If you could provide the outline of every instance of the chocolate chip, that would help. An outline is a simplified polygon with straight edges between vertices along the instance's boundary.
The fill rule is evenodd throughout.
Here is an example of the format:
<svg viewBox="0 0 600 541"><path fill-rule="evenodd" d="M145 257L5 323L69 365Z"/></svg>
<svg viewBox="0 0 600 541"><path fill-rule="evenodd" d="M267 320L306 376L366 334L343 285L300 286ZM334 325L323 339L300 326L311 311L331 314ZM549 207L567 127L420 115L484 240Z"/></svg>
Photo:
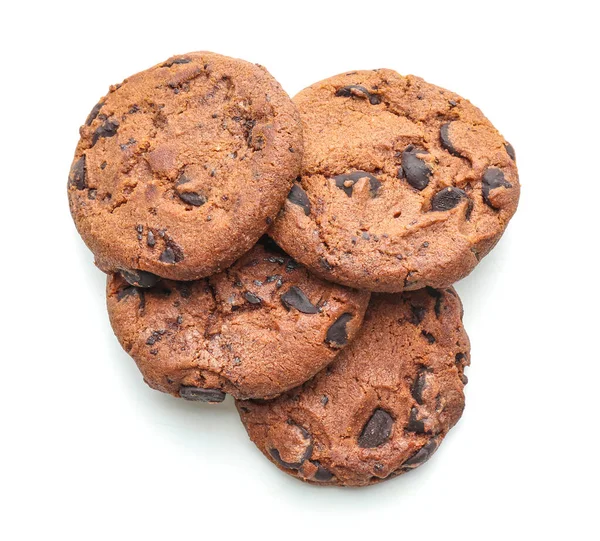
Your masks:
<svg viewBox="0 0 600 541"><path fill-rule="evenodd" d="M170 264L174 264L176 261L176 257L175 252L172 247L168 246L167 246L164 251L160 254L159 260L164 263Z"/></svg>
<svg viewBox="0 0 600 541"><path fill-rule="evenodd" d="M294 184L291 189L288 195L288 199L291 203L299 206L303 208L306 216L309 216L310 214L311 207L309 199L305 191L302 187L297 184Z"/></svg>
<svg viewBox="0 0 600 541"><path fill-rule="evenodd" d="M243 295L246 300L247 301L251 304L256 305L261 304L262 300L261 298L253 293L249 292L245 292Z"/></svg>
<svg viewBox="0 0 600 541"><path fill-rule="evenodd" d="M323 406L327 405L329 401L329 400L328 396L324 395L323 395L320 401Z"/></svg>
<svg viewBox="0 0 600 541"><path fill-rule="evenodd" d="M191 62L191 58L179 57L178 58L174 58L170 59L164 63L161 67L170 67L177 64L186 64Z"/></svg>
<svg viewBox="0 0 600 541"><path fill-rule="evenodd" d="M418 409L416 407L412 407L410 414L409 422L406 427L406 431L415 433L422 434L426 433L424 422L417 418L418 413Z"/></svg>
<svg viewBox="0 0 600 541"><path fill-rule="evenodd" d="M358 85L350 85L338 89L335 93L335 96L340 97L347 97L368 99L371 105L376 105L381 103L381 97L377 94L369 92L365 87Z"/></svg>
<svg viewBox="0 0 600 541"><path fill-rule="evenodd" d="M427 312L427 308L416 306L411 306L411 315L409 321L414 325L419 325L423 320Z"/></svg>
<svg viewBox="0 0 600 541"><path fill-rule="evenodd" d="M462 353L457 353L455 356L455 362L457 365L462 364L463 364L466 358L466 355Z"/></svg>
<svg viewBox="0 0 600 541"><path fill-rule="evenodd" d="M358 439L358 445L362 448L374 448L379 446L388 441L391 435L394 420L390 414L382 409L377 408L364 426L362 431Z"/></svg>
<svg viewBox="0 0 600 541"><path fill-rule="evenodd" d="M154 274L146 271L136 270L126 270L124 269L119 272L125 280L130 284L137 287L148 288L153 287L161 278Z"/></svg>
<svg viewBox="0 0 600 541"><path fill-rule="evenodd" d="M370 192L372 197L376 197L381 186L381 182L373 175L364 171L355 171L347 174L338 175L333 178L337 187L343 190L349 198L352 196L354 184L363 178L369 178Z"/></svg>
<svg viewBox="0 0 600 541"><path fill-rule="evenodd" d="M318 312L318 310L316 306L312 304L308 298L300 288L296 286L293 286L281 296L281 301L288 310L292 307L305 314L314 314Z"/></svg>
<svg viewBox="0 0 600 541"><path fill-rule="evenodd" d="M112 119L108 118L95 131L92 137L92 146L95 145L99 138L109 138L115 135L120 124L116 119Z"/></svg>
<svg viewBox="0 0 600 541"><path fill-rule="evenodd" d="M86 168L86 158L85 154L73 163L70 172L68 180L69 185L74 187L79 190L87 189Z"/></svg>
<svg viewBox="0 0 600 541"><path fill-rule="evenodd" d="M453 187L448 187L435 194L431 202L431 211L447 211L457 206L463 198L468 198L467 194L461 189Z"/></svg>
<svg viewBox="0 0 600 541"><path fill-rule="evenodd" d="M85 122L86 125L89 126L91 125L93 121L98 115L104 103L105 102L101 101L96 104L92 109L89 114Z"/></svg>
<svg viewBox="0 0 600 541"><path fill-rule="evenodd" d="M491 190L501 187L512 188L512 186L505 178L503 171L499 168L491 167L486 170L483 176L482 183L482 188L483 198L486 204L493 208L494 208L489 198L489 194Z"/></svg>
<svg viewBox="0 0 600 541"><path fill-rule="evenodd" d="M295 269L299 267L299 263L295 261L296 260L290 258L285 267L286 272L290 273L291 272L295 270Z"/></svg>
<svg viewBox="0 0 600 541"><path fill-rule="evenodd" d="M448 151L451 154L458 157L463 157L454 147L451 142L449 134L449 127L451 123L450 123L443 124L440 129L440 139L442 147Z"/></svg>
<svg viewBox="0 0 600 541"><path fill-rule="evenodd" d="M516 156L514 147L509 143L507 142L503 144L505 148L507 153L512 160L516 162Z"/></svg>
<svg viewBox="0 0 600 541"><path fill-rule="evenodd" d="M403 463L402 468L411 469L418 467L424 463L434 454L438 447L439 443L437 439L433 438L427 442L424 446Z"/></svg>
<svg viewBox="0 0 600 541"><path fill-rule="evenodd" d="M182 298L188 298L190 297L192 292L190 284L186 282L177 282L176 284L176 288Z"/></svg>
<svg viewBox="0 0 600 541"><path fill-rule="evenodd" d="M147 245L150 247L154 247L156 243L156 241L153 232L149 230L147 234Z"/></svg>
<svg viewBox="0 0 600 541"><path fill-rule="evenodd" d="M313 476L314 481L326 482L330 481L333 477L332 473L324 467L323 467L319 461L315 461L311 460L310 462L317 467L317 470Z"/></svg>
<svg viewBox="0 0 600 541"><path fill-rule="evenodd" d="M162 340L162 336L164 335L166 331L164 330L155 330L157 331L153 331L146 341L146 345L153 345L158 341Z"/></svg>
<svg viewBox="0 0 600 541"><path fill-rule="evenodd" d="M429 344L434 344L436 341L435 337L430 333L424 330L421 331L422 336L426 339Z"/></svg>
<svg viewBox="0 0 600 541"><path fill-rule="evenodd" d="M428 186L432 171L422 159L417 157L417 154L428 154L428 152L422 149L409 145L402 154L402 164L401 168L408 183L414 188L420 191Z"/></svg>
<svg viewBox="0 0 600 541"><path fill-rule="evenodd" d="M344 313L330 326L327 332L325 342L332 347L340 347L346 345L348 341L348 336L346 326L349 321L355 316L350 313Z"/></svg>
<svg viewBox="0 0 600 541"><path fill-rule="evenodd" d="M181 200L190 205L199 207L205 204L207 200L206 197L196 192L185 192L181 193L177 192L177 194Z"/></svg>
<svg viewBox="0 0 600 541"><path fill-rule="evenodd" d="M427 381L427 370L425 367L421 367L418 372L417 376L412 386L411 393L417 404L421 405L423 402L423 392L425 388Z"/></svg>
<svg viewBox="0 0 600 541"><path fill-rule="evenodd" d="M181 386L179 390L179 395L186 400L203 402L214 403L221 403L225 398L226 394L222 391L218 389L207 389L191 386Z"/></svg>

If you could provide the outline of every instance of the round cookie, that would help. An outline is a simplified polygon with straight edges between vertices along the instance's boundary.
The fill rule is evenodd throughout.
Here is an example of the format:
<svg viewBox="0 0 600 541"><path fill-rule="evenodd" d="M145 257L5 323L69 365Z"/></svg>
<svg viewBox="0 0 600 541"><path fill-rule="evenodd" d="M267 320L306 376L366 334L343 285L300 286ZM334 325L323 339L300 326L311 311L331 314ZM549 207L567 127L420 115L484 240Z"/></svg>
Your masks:
<svg viewBox="0 0 600 541"><path fill-rule="evenodd" d="M374 294L366 313L362 328L353 343L340 354L332 364L298 389L294 389L272 401L237 401L237 408L250 437L262 452L283 471L310 483L334 485L367 485L397 476L422 464L435 452L449 430L460 419L464 406L463 387L467 380L463 372L470 361L470 345L462 324L462 304L453 289L442 290L427 288L401 294Z"/></svg>
<svg viewBox="0 0 600 541"><path fill-rule="evenodd" d="M111 87L109 93L94 107L80 131L81 136L69 176L68 191L71 213L82 238L94 254L98 267L106 272L120 271L133 284L147 287L157 282L157 276L178 280L192 280L207 276L226 268L253 246L275 217L299 172L302 150L301 126L295 106L276 80L261 66L207 52L198 52L175 57L126 79L122 84Z"/></svg>
<svg viewBox="0 0 600 541"><path fill-rule="evenodd" d="M351 341L361 324L370 294L323 281L309 274L307 270L273 246L259 244L223 273L193 282L178 282L163 280L148 290L131 286L118 273L108 277L107 304L112 327L123 348L134 358L148 385L154 389L192 400L221 402L227 392L238 398L266 398L275 396L304 382L332 361L341 348Z"/></svg>
<svg viewBox="0 0 600 541"><path fill-rule="evenodd" d="M403 77L390 69L346 73L319 82L300 92L294 99L302 119L304 134L304 154L301 179L295 183L281 212L269 233L287 252L324 278L353 287L375 291L396 292L429 286L443 288L466 276L498 241L517 206L520 190L514 150L476 107L456 94L427 83L418 77Z"/></svg>

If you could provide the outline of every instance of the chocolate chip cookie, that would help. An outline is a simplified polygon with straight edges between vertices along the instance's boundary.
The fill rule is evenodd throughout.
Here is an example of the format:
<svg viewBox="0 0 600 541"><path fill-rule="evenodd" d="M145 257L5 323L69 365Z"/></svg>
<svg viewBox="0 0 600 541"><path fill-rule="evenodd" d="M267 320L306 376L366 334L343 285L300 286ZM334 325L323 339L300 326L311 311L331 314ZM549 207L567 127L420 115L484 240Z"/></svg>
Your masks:
<svg viewBox="0 0 600 541"><path fill-rule="evenodd" d="M119 274L109 275L107 287L107 304L113 330L125 350L134 358L148 385L155 389L191 400L220 402L228 392L237 398L266 398L275 396L304 382L332 361L336 354L350 342L360 327L370 294L326 282L314 277L302 266L272 245L259 243L225 272L198 281L184 282L162 280L149 289L132 286Z"/></svg>
<svg viewBox="0 0 600 541"><path fill-rule="evenodd" d="M403 77L390 69L345 73L317 83L302 91L294 99L302 118L305 149L302 174L289 193L285 206L270 232L285 250L320 276L349 286L374 291L394 292L419 289L425 286L446 287L468 274L498 241L517 207L520 189L514 150L477 108L460 96L412 76Z"/></svg>
<svg viewBox="0 0 600 541"><path fill-rule="evenodd" d="M462 325L462 305L453 289L441 290L426 288L400 294L374 294L366 313L362 329L352 344L340 353L333 363L300 388L294 389L272 401L237 401L237 407L249 435L262 452L283 471L310 483L336 485L367 485L397 476L421 465L435 452L449 430L460 418L464 405L463 387L467 380L463 372L469 361L469 341Z"/></svg>
<svg viewBox="0 0 600 541"><path fill-rule="evenodd" d="M69 176L68 191L71 212L81 236L94 254L97 266L106 272L120 271L135 286L148 286L158 282L158 276L178 280L198 279L224 269L251 248L268 227L282 205L294 179L298 176L302 152L301 125L293 103L272 76L261 66L207 52L199 52L173 57L110 88L110 92L94 107L80 130L81 135Z"/></svg>

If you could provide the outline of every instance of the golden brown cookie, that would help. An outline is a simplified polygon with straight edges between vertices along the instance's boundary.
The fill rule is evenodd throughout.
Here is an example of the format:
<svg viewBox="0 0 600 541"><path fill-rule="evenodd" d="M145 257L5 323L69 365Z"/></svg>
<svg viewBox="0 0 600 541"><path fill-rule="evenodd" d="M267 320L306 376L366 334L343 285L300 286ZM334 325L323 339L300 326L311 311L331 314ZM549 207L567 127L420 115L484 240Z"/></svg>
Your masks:
<svg viewBox="0 0 600 541"><path fill-rule="evenodd" d="M426 288L415 292L373 295L360 332L352 344L340 353L333 363L307 383L271 401L237 401L237 407L249 436L263 453L282 470L302 480L318 484L341 485L367 485L397 476L422 464L435 452L449 430L460 419L464 406L463 387L467 380L463 368L471 362L469 341L462 325L462 304L453 289L441 290Z"/></svg>
<svg viewBox="0 0 600 541"><path fill-rule="evenodd" d="M513 149L476 107L456 94L427 83L418 77L403 77L390 69L346 73L319 82L300 92L294 99L303 122L305 151L301 178L294 184L284 208L270 231L274 239L290 254L323 278L361 289L389 292L418 289L425 286L446 287L468 274L498 241L517 206L520 188Z"/></svg>
<svg viewBox="0 0 600 541"><path fill-rule="evenodd" d="M252 247L274 218L299 171L302 149L301 129L296 108L276 80L261 66L207 52L198 52L175 57L126 79L122 84L111 87L109 93L95 106L82 127L68 182L70 208L78 230L95 256L97 265L106 272L120 271L133 285L150 286L158 280L156 275L177 280L197 279L224 269Z"/></svg>
<svg viewBox="0 0 600 541"><path fill-rule="evenodd" d="M192 400L220 402L228 392L237 398L265 398L275 396L304 382L332 361L336 354L350 342L360 327L370 294L325 282L315 277L273 245L259 243L225 272L198 281L188 282L161 281L152 288L144 289L130 286L120 274L109 275L107 287L108 312L114 331L124 349L134 358L148 385L158 390Z"/></svg>

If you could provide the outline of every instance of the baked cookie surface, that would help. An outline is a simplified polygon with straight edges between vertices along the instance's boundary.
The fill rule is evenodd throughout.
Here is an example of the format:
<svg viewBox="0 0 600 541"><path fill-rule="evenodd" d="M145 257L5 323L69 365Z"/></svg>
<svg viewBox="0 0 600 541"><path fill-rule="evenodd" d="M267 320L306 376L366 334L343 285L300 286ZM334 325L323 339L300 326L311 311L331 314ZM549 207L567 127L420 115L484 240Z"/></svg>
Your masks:
<svg viewBox="0 0 600 541"><path fill-rule="evenodd" d="M178 56L126 79L122 84L111 87L110 92L94 107L80 131L81 136L69 176L68 191L71 212L79 232L95 256L97 266L106 272L124 271L139 286L158 281L153 275L179 280L197 279L222 270L251 248L273 220L299 171L302 149L301 125L293 103L274 78L261 66L207 52L198 52Z"/></svg>
<svg viewBox="0 0 600 541"><path fill-rule="evenodd" d="M520 189L514 150L476 107L456 94L427 83L418 77L403 77L390 69L346 73L319 82L300 92L294 99L302 118L305 148L301 178L294 184L283 209L270 231L274 239L291 255L324 278L356 288L389 292L418 289L425 286L445 288L468 274L497 242L517 207Z"/></svg>
<svg viewBox="0 0 600 541"><path fill-rule="evenodd" d="M287 473L310 483L337 485L368 485L399 475L424 463L434 453L449 430L460 419L464 406L463 386L466 382L464 367L470 363L470 345L462 324L462 304L453 289L441 290L427 289L399 294L373 294L362 327L354 342L341 352L334 362L301 387L294 389L271 401L237 401L237 408L250 437L266 457Z"/></svg>
<svg viewBox="0 0 600 541"><path fill-rule="evenodd" d="M149 290L132 286L119 274L108 276L107 303L112 327L123 348L134 358L147 384L154 389L192 400L220 402L228 392L237 398L265 398L275 396L304 382L332 361L336 354L350 342L360 327L370 294L319 280L273 245L259 243L226 271L206 279L190 282L161 281Z"/></svg>

